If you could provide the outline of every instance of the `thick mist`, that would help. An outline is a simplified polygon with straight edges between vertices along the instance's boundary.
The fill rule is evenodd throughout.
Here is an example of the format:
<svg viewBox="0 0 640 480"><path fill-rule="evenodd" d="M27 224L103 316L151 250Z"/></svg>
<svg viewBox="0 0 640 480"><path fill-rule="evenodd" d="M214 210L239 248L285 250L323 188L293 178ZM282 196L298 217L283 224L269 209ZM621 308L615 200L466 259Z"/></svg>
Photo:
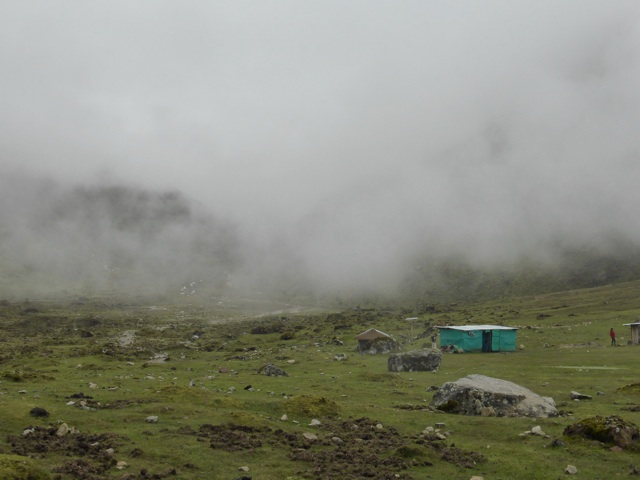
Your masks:
<svg viewBox="0 0 640 480"><path fill-rule="evenodd" d="M196 280L255 289L268 286L284 292L293 285L304 292L400 292L417 272L437 284L439 276L430 267L452 259L480 269L506 269L526 263L554 267L567 262L566 251L582 251L604 256L639 249L640 163L640 5L637 1L445 2L326 1L313 4L289 1L187 2L152 1L95 3L26 1L0 5L1 110L2 226L3 286L12 284L11 275L28 272L45 284L109 287L105 269L133 267L115 283L124 288L171 289ZM119 217L133 208L129 225Z"/></svg>

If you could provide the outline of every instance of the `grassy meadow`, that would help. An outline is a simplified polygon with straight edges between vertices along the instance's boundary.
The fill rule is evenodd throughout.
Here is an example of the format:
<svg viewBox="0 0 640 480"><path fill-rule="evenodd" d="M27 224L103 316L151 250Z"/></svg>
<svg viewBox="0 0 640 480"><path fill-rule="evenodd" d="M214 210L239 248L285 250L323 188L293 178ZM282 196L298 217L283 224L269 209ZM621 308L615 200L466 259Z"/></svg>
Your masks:
<svg viewBox="0 0 640 480"><path fill-rule="evenodd" d="M475 304L433 305L425 315L408 308L317 309L227 298L184 297L155 305L141 300L84 298L67 301L0 301L0 479L132 479L155 478L204 479L320 479L337 478L468 479L475 475L490 479L564 479L566 465L574 465L580 479L628 478L640 463L639 451L614 449L597 441L564 437L563 430L584 417L617 415L640 426L640 351L640 346L627 345L630 324L640 316L640 282ZM425 326L474 323L518 326L518 348L516 352L445 354L438 372L388 373L386 355L358 355L355 335L373 327L395 336L407 351L431 346ZM473 373L510 380L555 400L562 416L543 419L457 416L429 409L433 388ZM270 377L257 372L268 363L286 370L288 376ZM608 332L613 326L618 334L618 348L611 347ZM591 396L591 400L574 401L569 397L572 390ZM521 435L539 425L547 436ZM427 426L447 436L437 439ZM59 431L64 423L71 431Z"/></svg>

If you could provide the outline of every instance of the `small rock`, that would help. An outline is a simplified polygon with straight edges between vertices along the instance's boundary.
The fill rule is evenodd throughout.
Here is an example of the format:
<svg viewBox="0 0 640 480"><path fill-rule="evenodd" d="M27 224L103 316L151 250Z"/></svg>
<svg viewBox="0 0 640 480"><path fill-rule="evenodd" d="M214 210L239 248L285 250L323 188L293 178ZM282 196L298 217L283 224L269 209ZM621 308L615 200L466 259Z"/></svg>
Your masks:
<svg viewBox="0 0 640 480"><path fill-rule="evenodd" d="M610 448L610 451L615 452L620 452L624 451L624 449L617 445Z"/></svg>
<svg viewBox="0 0 640 480"><path fill-rule="evenodd" d="M20 394L24 394L28 393L27 390L20 390L16 393Z"/></svg>
<svg viewBox="0 0 640 480"><path fill-rule="evenodd" d="M62 423L57 430L56 434L58 437L62 437L68 434L70 430L67 424L66 423Z"/></svg>
<svg viewBox="0 0 640 480"><path fill-rule="evenodd" d="M150 423L157 423L158 421L158 416L148 416L147 418L146 416L145 422Z"/></svg>
<svg viewBox="0 0 640 480"><path fill-rule="evenodd" d="M112 456L116 453L115 452L113 448L109 448L105 450L105 453L110 457L114 457Z"/></svg>
<svg viewBox="0 0 640 480"><path fill-rule="evenodd" d="M30 410L30 415L34 417L47 417L49 416L49 412L45 409L40 407L35 407Z"/></svg>
<svg viewBox="0 0 640 480"><path fill-rule="evenodd" d="M343 353L339 353L334 356L334 360L338 361L342 361L347 359L347 358L346 354Z"/></svg>
<svg viewBox="0 0 640 480"><path fill-rule="evenodd" d="M316 426L321 425L321 423L320 421L316 419L312 419L309 425L310 426Z"/></svg>
<svg viewBox="0 0 640 480"><path fill-rule="evenodd" d="M22 432L22 436L27 436L35 432L35 429L33 428L29 428L27 429L26 429Z"/></svg>
<svg viewBox="0 0 640 480"><path fill-rule="evenodd" d="M304 434L303 432L303 436L306 440L313 441L317 440L318 437L314 434L309 432L305 432Z"/></svg>
<svg viewBox="0 0 640 480"><path fill-rule="evenodd" d="M249 467L247 466L242 466L238 468L238 471L247 472L249 471Z"/></svg>
<svg viewBox="0 0 640 480"><path fill-rule="evenodd" d="M576 400L591 400L592 398L591 396L579 393L579 392L572 391L570 394L571 399Z"/></svg>
<svg viewBox="0 0 640 480"><path fill-rule="evenodd" d="M126 462L122 461L118 461L116 465L116 468L120 470L124 469L124 468L128 467L128 464Z"/></svg>
<svg viewBox="0 0 640 480"><path fill-rule="evenodd" d="M335 436L331 438L332 443L341 444L345 442L339 437Z"/></svg>
<svg viewBox="0 0 640 480"><path fill-rule="evenodd" d="M382 424L378 423L379 424L376 424L375 428L379 430L382 430L384 428Z"/></svg>
<svg viewBox="0 0 640 480"><path fill-rule="evenodd" d="M574 475L577 473L577 469L575 466L571 465L567 465L567 466L565 469L565 473L572 475Z"/></svg>
<svg viewBox="0 0 640 480"><path fill-rule="evenodd" d="M540 426L536 426L531 429L531 433L534 435L543 436L545 436L545 434L542 430Z"/></svg>
<svg viewBox="0 0 640 480"><path fill-rule="evenodd" d="M90 382L88 386L89 386L89 388L93 389L97 389L98 387L98 385L92 382Z"/></svg>
<svg viewBox="0 0 640 480"><path fill-rule="evenodd" d="M480 476L473 476L469 479L472 480L484 480L484 477Z"/></svg>
<svg viewBox="0 0 640 480"><path fill-rule="evenodd" d="M287 421L288 419L288 418L287 414L283 414L280 419L282 421Z"/></svg>
<svg viewBox="0 0 640 480"><path fill-rule="evenodd" d="M436 423L433 425L437 428L444 428L446 427L446 423L438 422L440 423Z"/></svg>

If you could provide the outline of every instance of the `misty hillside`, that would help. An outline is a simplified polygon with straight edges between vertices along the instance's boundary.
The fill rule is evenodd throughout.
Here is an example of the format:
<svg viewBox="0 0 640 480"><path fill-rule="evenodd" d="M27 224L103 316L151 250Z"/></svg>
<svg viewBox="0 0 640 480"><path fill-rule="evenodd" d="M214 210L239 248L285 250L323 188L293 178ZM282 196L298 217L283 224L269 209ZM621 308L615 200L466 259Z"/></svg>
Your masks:
<svg viewBox="0 0 640 480"><path fill-rule="evenodd" d="M559 248L555 253L556 263L552 264L532 261L526 258L508 265L481 268L452 258L438 261L425 260L406 276L401 290L403 298L422 304L441 302L474 302L490 299L594 287L640 279L640 248L630 245L620 245L618 250L607 251L585 248Z"/></svg>
<svg viewBox="0 0 640 480"><path fill-rule="evenodd" d="M238 243L232 226L227 222L220 220L177 192L158 192L120 185L70 187L39 179L21 177L13 182L5 180L1 194L4 207L0 216L0 263L2 270L0 286L4 292L19 295L62 292L92 294L106 293L125 294L179 292L189 294L201 287L216 288L223 284L238 261Z"/></svg>
<svg viewBox="0 0 640 480"><path fill-rule="evenodd" d="M138 294L211 296L223 292L258 292L289 301L314 299L326 303L397 302L422 305L443 302L472 302L486 299L597 286L640 278L640 248L630 244L612 242L606 249L558 245L546 253L548 260L524 258L497 265L468 262L462 254L436 258L426 249L416 254L402 268L395 286L381 282L378 289L362 285L341 286L338 271L334 286L314 279L314 272L308 268L309 261L292 243L277 239L267 241L249 237L229 220L222 220L206 208L176 191L157 191L114 183L88 186L73 186L16 174L4 177L0 197L4 207L0 214L0 287L3 295L36 296L45 294L134 295Z"/></svg>

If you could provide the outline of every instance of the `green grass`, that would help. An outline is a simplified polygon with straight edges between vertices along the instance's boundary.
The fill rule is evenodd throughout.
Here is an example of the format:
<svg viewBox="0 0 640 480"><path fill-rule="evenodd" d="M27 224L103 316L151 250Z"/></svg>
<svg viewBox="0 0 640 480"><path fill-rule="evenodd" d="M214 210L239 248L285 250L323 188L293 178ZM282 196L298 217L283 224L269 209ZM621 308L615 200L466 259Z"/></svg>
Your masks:
<svg viewBox="0 0 640 480"><path fill-rule="evenodd" d="M242 475L237 468L246 465L255 479L326 478L312 473L311 462L291 459L295 447L318 456L335 448L328 439L343 434L363 458L403 458L408 468L394 471L403 478L469 478L478 475L493 479L538 479L563 478L566 465L576 465L580 479L626 478L637 461L637 451L611 452L608 444L564 438L563 429L584 417L617 415L640 426L640 388L626 386L640 383L636 368L640 347L626 345L630 332L622 324L637 320L640 281L625 284L469 305L439 305L435 313L422 314L412 327L403 318L416 315L409 309L350 310L257 316L255 303L243 311L243 303L210 306L205 303L163 305L117 304L92 299L81 304L58 302L13 302L0 308L1 333L0 370L0 467L14 458L10 436L20 435L28 427L66 424L84 433L116 435L115 459L127 462L126 470L107 468L98 478L120 478L125 473L139 475L142 468L161 477L175 470L179 479L236 478ZM498 323L519 327L517 343L524 348L515 352L446 354L438 372L388 373L386 356L358 355L354 336L370 327L379 328L403 342L404 351L431 345L429 339L417 339L425 321L434 324ZM426 389L475 373L510 380L554 399L564 416L547 419L466 417L428 410L433 393ZM419 442L422 430L441 421L450 435L443 445L482 455L486 461L467 467L444 460L439 452ZM260 447L248 441L253 433L234 433L248 444L231 451L211 447L214 434L201 432L203 425L222 426L230 424L262 429ZM83 477L53 471L71 458L65 451L54 451L32 452L29 467L64 480ZM381 424L387 446L378 452L373 441L352 437L358 418ZM287 377L265 377L256 371L269 362L286 370ZM85 409L66 404L78 393L93 397ZM313 432L328 444L301 444L303 432ZM519 435L538 424L550 438ZM608 329L617 329L620 348L609 347ZM572 390L592 396L592 400L576 402L569 397ZM35 407L45 408L50 416L36 419L28 413ZM135 331L133 343L124 344L123 332ZM366 437L377 431L367 424L359 433ZM561 438L567 445L553 448L552 440ZM278 326L269 333L257 333L263 326ZM322 422L321 428L308 426L314 417ZM166 354L168 361L153 361L157 355ZM148 416L158 416L158 423L145 422ZM333 358L339 353L347 355L341 362ZM290 444L282 441L284 435L292 435Z"/></svg>

